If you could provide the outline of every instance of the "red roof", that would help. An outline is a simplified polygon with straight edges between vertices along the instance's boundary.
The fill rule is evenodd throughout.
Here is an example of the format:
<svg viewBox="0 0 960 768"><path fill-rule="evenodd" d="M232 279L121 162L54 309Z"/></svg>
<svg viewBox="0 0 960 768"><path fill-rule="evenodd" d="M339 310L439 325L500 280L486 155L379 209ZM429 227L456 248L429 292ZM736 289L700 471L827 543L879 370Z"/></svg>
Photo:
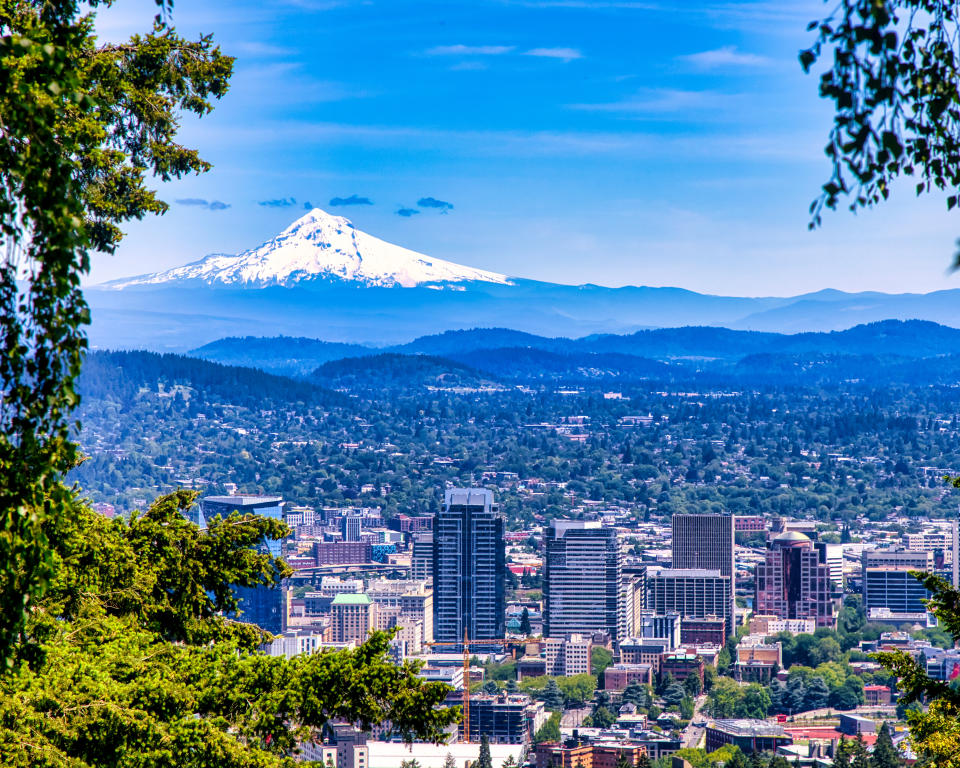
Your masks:
<svg viewBox="0 0 960 768"><path fill-rule="evenodd" d="M852 739L856 738L846 734L843 734L835 728L825 727L802 727L784 726L784 730L796 740L837 740L841 738ZM870 745L874 744L877 738L877 733L862 733L862 737L865 744Z"/></svg>
<svg viewBox="0 0 960 768"><path fill-rule="evenodd" d="M878 685L867 685L862 688L866 691L888 691L890 690L888 686Z"/></svg>

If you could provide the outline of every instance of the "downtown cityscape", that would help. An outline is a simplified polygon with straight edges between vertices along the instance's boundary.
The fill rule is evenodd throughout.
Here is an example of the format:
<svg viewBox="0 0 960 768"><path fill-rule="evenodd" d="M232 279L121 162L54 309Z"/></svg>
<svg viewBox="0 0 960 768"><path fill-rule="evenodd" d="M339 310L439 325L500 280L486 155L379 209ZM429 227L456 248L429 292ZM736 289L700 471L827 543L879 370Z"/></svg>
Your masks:
<svg viewBox="0 0 960 768"><path fill-rule="evenodd" d="M960 768L960 239L960 0L0 0L0 768Z"/></svg>
<svg viewBox="0 0 960 768"><path fill-rule="evenodd" d="M394 630L389 650L395 661L418 660L422 677L450 685L447 704L464 706L464 719L451 730L448 744L403 744L389 738L388 730L366 732L343 722L328 745L305 745L306 757L353 768L415 760L427 768L470 759L480 739L488 741L493 760L538 766L647 765L700 748L710 755L732 744L744 755L771 750L797 765L829 765L842 738L875 744L880 723L899 721L896 681L870 657L870 651L898 649L922 658L934 679L951 680L960 666L960 652L945 644L924 604L929 592L910 573L924 570L955 579L957 520L900 537L891 537L887 520L859 532L855 540L813 520L722 514L673 514L668 523L637 524L626 510L599 506L571 518L507 530L492 488L448 488L437 514L384 518L376 507L301 508L278 496L238 495L202 497L196 510L201 519L235 510L284 519L292 531L281 552L295 570L283 586L242 591L242 616L275 635L265 652L285 656L354 647L375 631ZM507 475L490 487L516 488L528 480ZM907 735L898 728L888 733L895 745Z"/></svg>

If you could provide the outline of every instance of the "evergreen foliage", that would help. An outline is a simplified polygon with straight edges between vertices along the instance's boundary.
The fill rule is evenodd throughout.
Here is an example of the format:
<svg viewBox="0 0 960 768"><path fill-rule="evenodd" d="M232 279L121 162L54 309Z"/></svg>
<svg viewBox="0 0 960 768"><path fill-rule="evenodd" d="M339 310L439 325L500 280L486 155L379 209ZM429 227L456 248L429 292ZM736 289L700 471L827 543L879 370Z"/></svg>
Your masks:
<svg viewBox="0 0 960 768"><path fill-rule="evenodd" d="M484 733L481 738L478 759L476 763L476 768L493 768L488 736Z"/></svg>

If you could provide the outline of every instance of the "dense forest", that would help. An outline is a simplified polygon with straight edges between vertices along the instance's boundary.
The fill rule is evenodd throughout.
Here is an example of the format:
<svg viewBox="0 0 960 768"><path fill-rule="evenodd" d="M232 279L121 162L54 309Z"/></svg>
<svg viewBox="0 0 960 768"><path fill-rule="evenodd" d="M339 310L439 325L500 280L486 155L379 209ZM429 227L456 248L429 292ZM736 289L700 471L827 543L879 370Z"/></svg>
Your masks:
<svg viewBox="0 0 960 768"><path fill-rule="evenodd" d="M546 379L521 348L514 362L495 372L480 353L464 353L474 363L390 354L325 363L307 379L295 379L178 356L137 352L89 354L82 381L81 443L89 458L72 475L91 498L129 510L178 485L215 493L235 482L241 491L279 493L293 503L321 506L352 504L382 507L385 514L432 512L446 483L494 485L513 526L597 505L620 508L641 520L689 509L722 509L741 514L782 514L844 523L863 515L880 520L895 512L912 517L945 515L956 506L941 478L948 470L960 468L960 390L957 380L910 385L886 381L880 387L866 377L827 381L814 372L793 371L787 381L763 368L749 367L750 374L733 378L654 361L644 375L611 375L582 368ZM919 374L949 357L915 361L911 369Z"/></svg>

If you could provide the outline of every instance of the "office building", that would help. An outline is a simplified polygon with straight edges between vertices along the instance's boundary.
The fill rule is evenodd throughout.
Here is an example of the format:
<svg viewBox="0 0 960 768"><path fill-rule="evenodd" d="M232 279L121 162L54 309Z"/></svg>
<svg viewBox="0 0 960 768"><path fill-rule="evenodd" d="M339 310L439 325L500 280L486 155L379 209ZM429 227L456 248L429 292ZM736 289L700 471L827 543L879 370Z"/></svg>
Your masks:
<svg viewBox="0 0 960 768"><path fill-rule="evenodd" d="M662 657L669 651L668 645L665 640L645 640L638 638L627 638L621 644L619 650L621 663L626 665L637 664L645 664L651 666L655 674L659 674Z"/></svg>
<svg viewBox="0 0 960 768"><path fill-rule="evenodd" d="M256 587L235 587L234 591L239 604L238 616L240 620L255 624L266 631L279 635L285 628L286 610L282 586L260 586ZM280 496L238 495L234 496L212 496L201 499L195 521L204 529L210 520L217 516L225 519L235 512L256 515L282 521L285 503ZM282 555L282 540L263 539L259 546L260 551L278 558Z"/></svg>
<svg viewBox="0 0 960 768"><path fill-rule="evenodd" d="M679 613L682 618L697 618L718 617L723 618L725 637L734 632L734 619L732 593L732 579L721 574L719 570L697 569L667 569L655 570L650 568L647 575L647 609L659 614Z"/></svg>
<svg viewBox="0 0 960 768"><path fill-rule="evenodd" d="M359 542L361 539L361 532L362 524L360 515L347 514L341 517L340 524L342 539L345 542Z"/></svg>
<svg viewBox="0 0 960 768"><path fill-rule="evenodd" d="M906 549L914 551L933 551L938 549L949 550L952 548L952 532L949 530L937 530L915 533L906 533L903 538L905 542Z"/></svg>
<svg viewBox="0 0 960 768"><path fill-rule="evenodd" d="M602 527L599 522L570 521L554 520L548 531L545 543L543 636L561 638L574 634L590 635L595 632L605 632L614 640L622 636L620 618L623 599L621 595L622 578L619 548L615 529Z"/></svg>
<svg viewBox="0 0 960 768"><path fill-rule="evenodd" d="M812 619L787 619L769 615L755 614L750 619L748 628L751 635L760 635L764 636L775 635L781 632L788 632L792 634L814 634L816 627L816 622Z"/></svg>
<svg viewBox="0 0 960 768"><path fill-rule="evenodd" d="M363 564L372 562L372 548L369 542L361 542L330 541L326 542L316 542L314 549L317 566L328 565Z"/></svg>
<svg viewBox="0 0 960 768"><path fill-rule="evenodd" d="M722 614L735 617L735 520L733 515L707 514L673 514L672 519L672 569L695 569L718 570L721 575L730 579L730 607ZM732 619L728 631L732 631Z"/></svg>
<svg viewBox="0 0 960 768"><path fill-rule="evenodd" d="M285 503L280 496L244 495L234 496L211 496L203 498L199 504L199 520L201 527L205 528L208 521L218 515L225 519L235 512L242 515L251 514L282 521L284 517L284 511ZM263 543L269 553L275 557L280 557L282 549L282 542L278 540L267 539Z"/></svg>
<svg viewBox="0 0 960 768"><path fill-rule="evenodd" d="M864 550L861 556L861 565L864 572L869 569L882 568L923 571L932 571L934 567L934 557L932 551L915 551L903 549L877 549L873 550Z"/></svg>
<svg viewBox="0 0 960 768"><path fill-rule="evenodd" d="M632 738L627 741L607 741L593 743L575 739L559 743L551 742L536 745L535 751L536 759L535 768L615 768L620 765L635 766L639 765L643 759L647 757L647 764L658 756L656 752ZM675 747L664 753L665 755L680 748Z"/></svg>
<svg viewBox="0 0 960 768"><path fill-rule="evenodd" d="M433 517L429 516L410 516L403 514L399 514L390 521L390 527L401 532L408 533L416 533L427 532L432 531Z"/></svg>
<svg viewBox="0 0 960 768"><path fill-rule="evenodd" d="M863 552L861 561L862 571L864 608L868 614L877 613L879 609L886 609L892 614L923 614L927 611L924 601L931 596L925 586L912 575L911 571L934 572L934 554L928 551L890 550L868 550Z"/></svg>
<svg viewBox="0 0 960 768"><path fill-rule="evenodd" d="M393 608L396 615L413 619L422 624L423 642L433 642L433 591L421 580L382 580L369 580L365 592L377 605L379 609ZM405 626L399 619L396 623Z"/></svg>
<svg viewBox="0 0 960 768"><path fill-rule="evenodd" d="M754 609L757 614L768 614L784 619L813 619L818 627L831 627L835 626L834 607L829 566L822 562L809 537L799 532L787 530L773 538L763 562L757 565L755 578L756 597Z"/></svg>
<svg viewBox="0 0 960 768"><path fill-rule="evenodd" d="M755 752L776 752L778 747L792 743L792 739L781 726L763 720L745 719L718 719L708 723L706 731L706 749L709 753L727 745L737 746L743 754L751 754Z"/></svg>
<svg viewBox="0 0 960 768"><path fill-rule="evenodd" d="M632 683L639 683L645 685L652 685L656 675L656 670L652 665L643 663L633 664L618 663L607 667L604 671L603 678L603 690L623 691Z"/></svg>
<svg viewBox="0 0 960 768"><path fill-rule="evenodd" d="M414 538L412 546L411 561L411 574L413 578L423 580L432 580L433 576L433 534L417 534Z"/></svg>
<svg viewBox="0 0 960 768"><path fill-rule="evenodd" d="M818 553L820 562L824 564L828 567L831 584L835 594L841 594L844 586L843 577L843 545L815 541L814 547Z"/></svg>
<svg viewBox="0 0 960 768"><path fill-rule="evenodd" d="M444 504L434 521L433 548L433 603L434 615L433 632L437 642L461 642L466 632L470 640L500 640L505 635L505 576L504 523L491 491L484 489L447 489Z"/></svg>
<svg viewBox="0 0 960 768"><path fill-rule="evenodd" d="M662 615L649 611L643 611L634 617L634 635L640 639L664 640L669 652L681 644L681 618L679 613L673 612Z"/></svg>
<svg viewBox="0 0 960 768"><path fill-rule="evenodd" d="M568 639L556 638L547 638L542 641L545 653L545 674L553 676L562 676L571 677L577 675L590 673L591 638L577 634L573 634Z"/></svg>
<svg viewBox="0 0 960 768"><path fill-rule="evenodd" d="M726 641L725 627L726 623L724 619L719 617L686 617L680 620L680 639L682 644L723 646Z"/></svg>
<svg viewBox="0 0 960 768"><path fill-rule="evenodd" d="M781 643L771 640L764 636L746 635L737 646L735 672L738 680L743 681L768 683L772 678L783 667Z"/></svg>
<svg viewBox="0 0 960 768"><path fill-rule="evenodd" d="M334 599L331 605L331 640L338 643L353 641L359 643L364 642L376 625L376 605L366 594L338 594Z"/></svg>
<svg viewBox="0 0 960 768"><path fill-rule="evenodd" d="M750 516L738 515L734 517L734 528L736 532L753 533L764 532L766 528L764 516Z"/></svg>

